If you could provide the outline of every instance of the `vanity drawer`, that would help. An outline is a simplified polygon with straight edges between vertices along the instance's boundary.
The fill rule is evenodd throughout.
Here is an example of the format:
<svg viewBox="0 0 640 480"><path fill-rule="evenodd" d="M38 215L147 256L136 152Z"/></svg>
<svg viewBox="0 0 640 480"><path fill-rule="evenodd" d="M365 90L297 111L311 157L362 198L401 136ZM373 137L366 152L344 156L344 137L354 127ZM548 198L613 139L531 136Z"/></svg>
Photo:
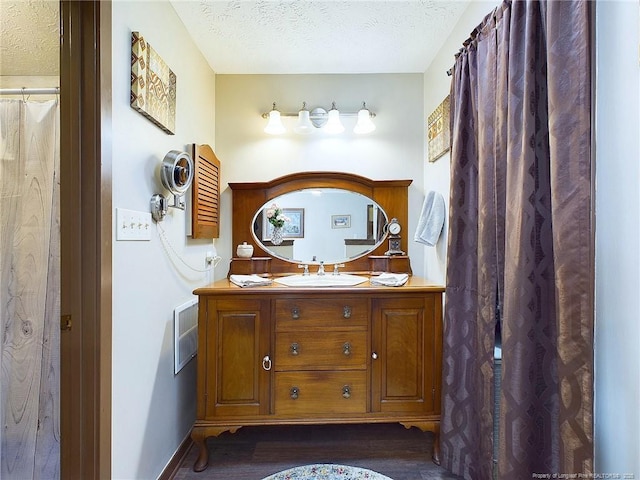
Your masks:
<svg viewBox="0 0 640 480"><path fill-rule="evenodd" d="M315 328L354 326L367 326L369 314L367 300L350 297L335 297L315 299L303 298L295 299L279 299L275 301L276 330L298 329L302 327Z"/></svg>
<svg viewBox="0 0 640 480"><path fill-rule="evenodd" d="M362 413L367 412L366 371L356 371L330 372L323 371L309 372L275 372L275 415L294 415L317 416Z"/></svg>
<svg viewBox="0 0 640 480"><path fill-rule="evenodd" d="M276 355L274 365L275 371L292 370L325 369L334 369L349 370L366 368L367 350L367 330L345 330L343 331L328 331L318 335L314 332L302 331L280 332L276 334Z"/></svg>

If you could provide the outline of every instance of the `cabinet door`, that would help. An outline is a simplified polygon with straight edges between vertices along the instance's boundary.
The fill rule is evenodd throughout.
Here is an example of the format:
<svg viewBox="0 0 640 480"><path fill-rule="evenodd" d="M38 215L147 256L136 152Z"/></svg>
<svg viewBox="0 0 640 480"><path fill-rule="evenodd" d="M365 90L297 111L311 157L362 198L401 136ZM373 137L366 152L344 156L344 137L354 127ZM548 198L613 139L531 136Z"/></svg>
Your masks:
<svg viewBox="0 0 640 480"><path fill-rule="evenodd" d="M268 414L270 409L269 398L271 373L269 363L264 357L271 357L270 342L269 302L264 300L234 299L222 299L208 298L205 331L206 351L205 358L199 358L199 369L204 361L204 372L198 372L199 378L199 392L204 391L204 397L198 400L204 402L204 411L198 411L199 418L203 412L205 418L217 418L225 416L246 416Z"/></svg>
<svg viewBox="0 0 640 480"><path fill-rule="evenodd" d="M424 294L418 296L382 299L376 299L373 303L373 328L371 369L372 375L372 412L406 414L440 414L441 351L441 296L437 294Z"/></svg>

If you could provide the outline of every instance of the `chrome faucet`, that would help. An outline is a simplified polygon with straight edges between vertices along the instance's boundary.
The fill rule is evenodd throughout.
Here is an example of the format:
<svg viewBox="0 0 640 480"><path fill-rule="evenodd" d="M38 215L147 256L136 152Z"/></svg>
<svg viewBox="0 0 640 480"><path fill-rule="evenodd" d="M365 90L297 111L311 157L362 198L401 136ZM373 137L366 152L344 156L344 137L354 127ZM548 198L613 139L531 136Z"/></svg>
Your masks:
<svg viewBox="0 0 640 480"><path fill-rule="evenodd" d="M302 264L298 265L298 268L302 268L304 269L302 275L304 276L308 276L310 275L309 271L308 266L307 264Z"/></svg>
<svg viewBox="0 0 640 480"><path fill-rule="evenodd" d="M343 267L345 266L344 264L340 264L336 263L335 265L334 263L333 275L340 275L339 268L339 267Z"/></svg>
<svg viewBox="0 0 640 480"><path fill-rule="evenodd" d="M324 276L325 274L324 266L324 262L322 261L321 261L318 268L317 275L320 276Z"/></svg>

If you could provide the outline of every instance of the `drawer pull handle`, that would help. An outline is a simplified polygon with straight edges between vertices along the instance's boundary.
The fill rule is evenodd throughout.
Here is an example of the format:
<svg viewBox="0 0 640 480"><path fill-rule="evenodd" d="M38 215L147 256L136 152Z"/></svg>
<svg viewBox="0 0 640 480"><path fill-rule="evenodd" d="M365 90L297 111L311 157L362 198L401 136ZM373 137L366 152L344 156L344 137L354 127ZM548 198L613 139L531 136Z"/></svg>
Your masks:
<svg viewBox="0 0 640 480"><path fill-rule="evenodd" d="M298 399L299 395L299 388L294 386L290 390L290 397L293 401L294 400Z"/></svg>
<svg viewBox="0 0 640 480"><path fill-rule="evenodd" d="M373 352L371 356L373 360L377 360L378 358L378 354L375 352Z"/></svg>
<svg viewBox="0 0 640 480"><path fill-rule="evenodd" d="M265 371L267 371L271 370L272 366L272 362L269 356L267 355L263 358L262 362L262 366Z"/></svg>
<svg viewBox="0 0 640 480"><path fill-rule="evenodd" d="M296 306L291 309L291 315L292 319L299 319L300 317L300 311L299 307Z"/></svg>
<svg viewBox="0 0 640 480"><path fill-rule="evenodd" d="M290 351L291 355L295 356L299 355L299 344L295 342L290 345Z"/></svg>
<svg viewBox="0 0 640 480"><path fill-rule="evenodd" d="M347 319L351 318L352 310L352 309L349 305L343 307L343 318Z"/></svg>
<svg viewBox="0 0 640 480"><path fill-rule="evenodd" d="M348 399L350 398L351 394L351 389L349 385L344 385L342 388L342 394L343 398Z"/></svg>
<svg viewBox="0 0 640 480"><path fill-rule="evenodd" d="M351 355L351 346L349 342L345 342L343 346L343 353L346 357L347 356Z"/></svg>

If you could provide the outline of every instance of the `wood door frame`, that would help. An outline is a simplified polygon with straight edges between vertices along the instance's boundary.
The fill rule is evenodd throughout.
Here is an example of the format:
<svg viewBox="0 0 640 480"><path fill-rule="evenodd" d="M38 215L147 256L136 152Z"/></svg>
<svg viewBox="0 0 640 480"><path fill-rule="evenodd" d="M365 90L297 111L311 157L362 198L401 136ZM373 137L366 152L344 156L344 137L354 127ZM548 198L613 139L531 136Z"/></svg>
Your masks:
<svg viewBox="0 0 640 480"><path fill-rule="evenodd" d="M71 315L72 328L61 332L60 378L61 478L99 479L111 477L111 318L112 314L111 265L112 248L111 165L111 1L83 1L61 0L60 96L61 138L60 197L61 221L61 315Z"/></svg>

